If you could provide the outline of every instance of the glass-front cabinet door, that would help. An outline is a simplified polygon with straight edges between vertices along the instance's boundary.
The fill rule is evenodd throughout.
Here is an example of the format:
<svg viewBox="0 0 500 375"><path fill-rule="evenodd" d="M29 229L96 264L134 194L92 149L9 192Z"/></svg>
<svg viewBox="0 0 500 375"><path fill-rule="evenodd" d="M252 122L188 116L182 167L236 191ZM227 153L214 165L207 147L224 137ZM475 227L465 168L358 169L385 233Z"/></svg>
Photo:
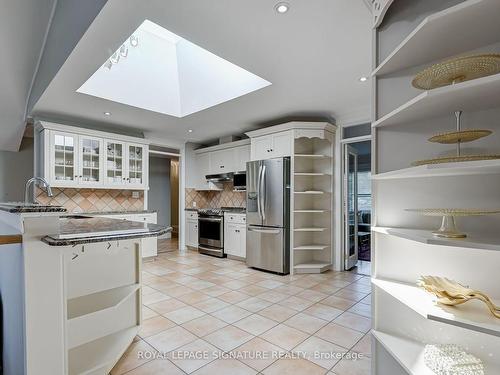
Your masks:
<svg viewBox="0 0 500 375"><path fill-rule="evenodd" d="M128 171L127 182L130 185L140 187L145 185L146 154L145 150L145 146L136 144L127 144L128 167L127 170Z"/></svg>
<svg viewBox="0 0 500 375"><path fill-rule="evenodd" d="M103 167L102 165L103 143L102 139L88 136L80 136L79 139L79 176L78 174L80 184L85 185L101 185L103 178Z"/></svg>
<svg viewBox="0 0 500 375"><path fill-rule="evenodd" d="M105 164L105 185L125 185L127 181L125 175L125 144L121 142L109 140L105 140L106 159Z"/></svg>
<svg viewBox="0 0 500 375"><path fill-rule="evenodd" d="M78 164L77 166L78 157L77 152L78 136L70 133L52 132L50 138L49 156L50 160L50 176L51 184L55 186L75 186L78 182Z"/></svg>

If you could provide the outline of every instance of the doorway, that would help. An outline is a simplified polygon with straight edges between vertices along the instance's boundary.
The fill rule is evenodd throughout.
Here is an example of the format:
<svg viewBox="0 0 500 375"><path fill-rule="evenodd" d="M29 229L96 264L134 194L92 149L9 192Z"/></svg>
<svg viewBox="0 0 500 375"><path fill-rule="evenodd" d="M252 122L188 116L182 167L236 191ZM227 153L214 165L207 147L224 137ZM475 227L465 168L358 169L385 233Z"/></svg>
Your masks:
<svg viewBox="0 0 500 375"><path fill-rule="evenodd" d="M343 143L343 202L344 212L343 216L344 220L343 227L344 234L343 238L344 248L344 270L352 270L358 273L369 275L371 267L371 220L372 202L371 179L371 140L368 139L358 140L353 139L352 141L346 140Z"/></svg>
<svg viewBox="0 0 500 375"><path fill-rule="evenodd" d="M162 236L158 237L158 253L173 251L178 250L179 216L179 158L176 153L156 150L152 149L149 154L149 180L148 203L148 209L157 211L157 223L168 227L172 227L172 232L166 234Z"/></svg>

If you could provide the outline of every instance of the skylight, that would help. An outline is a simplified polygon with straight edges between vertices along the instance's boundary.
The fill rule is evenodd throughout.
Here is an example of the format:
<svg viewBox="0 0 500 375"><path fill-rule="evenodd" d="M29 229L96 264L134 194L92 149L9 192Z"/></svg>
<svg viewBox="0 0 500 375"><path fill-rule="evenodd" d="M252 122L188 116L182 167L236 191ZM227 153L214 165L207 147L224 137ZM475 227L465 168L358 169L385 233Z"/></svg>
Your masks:
<svg viewBox="0 0 500 375"><path fill-rule="evenodd" d="M271 85L268 81L212 53L146 19L139 27L107 61L79 88L77 92L152 111L178 117L183 117L217 105Z"/></svg>

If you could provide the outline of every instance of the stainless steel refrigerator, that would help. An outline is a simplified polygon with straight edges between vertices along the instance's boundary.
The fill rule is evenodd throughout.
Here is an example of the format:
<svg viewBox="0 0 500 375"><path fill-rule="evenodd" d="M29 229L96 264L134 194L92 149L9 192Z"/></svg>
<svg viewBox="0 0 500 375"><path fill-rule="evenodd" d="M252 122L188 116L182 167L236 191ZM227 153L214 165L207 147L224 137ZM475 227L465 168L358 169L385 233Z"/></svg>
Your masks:
<svg viewBox="0 0 500 375"><path fill-rule="evenodd" d="M246 262L247 266L288 275L290 266L290 242L289 238L290 208L290 158L278 158L251 162L247 162L247 213Z"/></svg>

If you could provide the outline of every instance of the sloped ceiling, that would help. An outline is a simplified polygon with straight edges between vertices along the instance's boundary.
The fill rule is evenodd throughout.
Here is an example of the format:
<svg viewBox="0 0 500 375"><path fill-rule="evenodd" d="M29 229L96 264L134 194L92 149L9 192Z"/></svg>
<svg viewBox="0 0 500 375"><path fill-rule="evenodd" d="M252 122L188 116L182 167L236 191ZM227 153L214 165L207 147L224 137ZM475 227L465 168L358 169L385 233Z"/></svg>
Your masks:
<svg viewBox="0 0 500 375"><path fill-rule="evenodd" d="M17 151L24 132L26 120L25 115L28 97L46 33L55 0L0 0L0 49L1 53L0 62L0 127L1 131L0 144L0 150Z"/></svg>

